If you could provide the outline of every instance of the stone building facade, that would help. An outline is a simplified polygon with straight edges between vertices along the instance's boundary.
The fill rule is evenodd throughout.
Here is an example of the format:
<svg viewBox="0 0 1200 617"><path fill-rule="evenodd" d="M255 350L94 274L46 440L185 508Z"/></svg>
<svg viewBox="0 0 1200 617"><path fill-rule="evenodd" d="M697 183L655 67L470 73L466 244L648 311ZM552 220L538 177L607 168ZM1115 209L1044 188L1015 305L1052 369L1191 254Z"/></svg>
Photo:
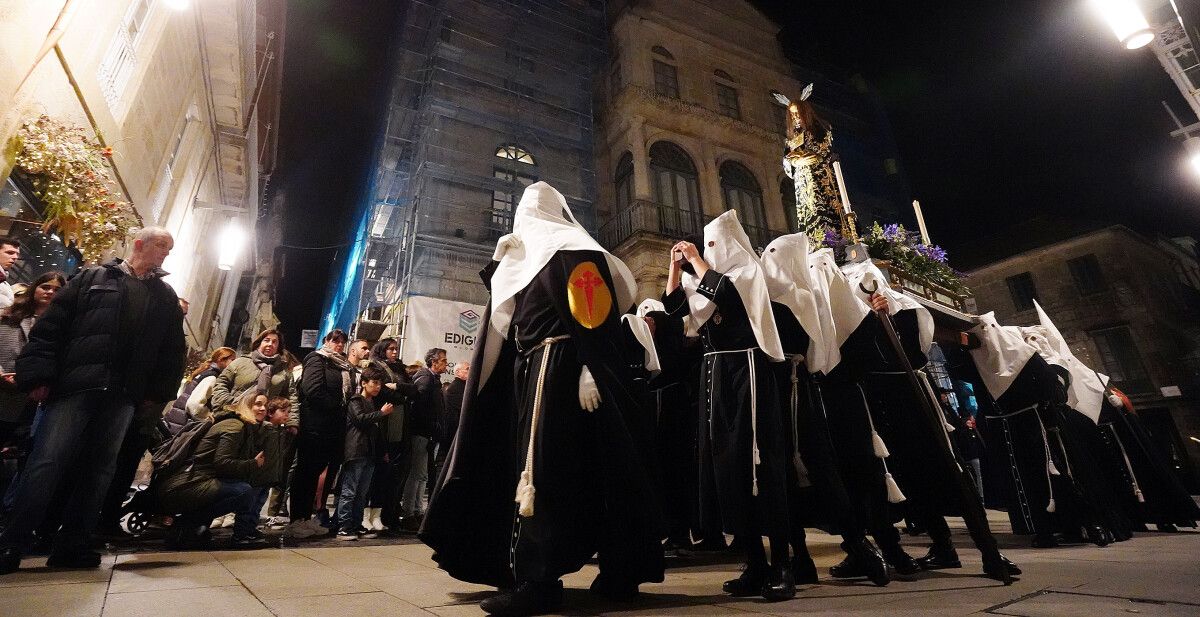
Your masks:
<svg viewBox="0 0 1200 617"><path fill-rule="evenodd" d="M118 188L134 207L143 225L165 226L175 237L175 248L165 267L171 274L167 280L191 304L186 326L190 346L200 351L224 344L242 272L254 272L257 256L251 240L230 272L218 270L218 234L231 219L240 223L248 238L253 238L260 195L259 153L274 152L275 135L266 128L277 113L277 105L259 113L257 95L279 90L284 0L212 0L167 2L163 0L73 0L65 3L0 0L0 140L7 141L24 121L42 114L82 127L115 151L110 166ZM0 160L0 169L7 169L10 161Z"/></svg>
<svg viewBox="0 0 1200 617"><path fill-rule="evenodd" d="M1139 413L1196 491L1195 469L1200 469L1200 445L1187 437L1200 435L1200 274L1193 239L1151 239L1120 225L1099 229L1003 258L970 271L969 281L980 312L994 311L1000 324L1029 326L1038 322L1033 299L1044 307L1081 361L1112 378L1115 385L1129 395Z"/></svg>
<svg viewBox="0 0 1200 617"><path fill-rule="evenodd" d="M771 96L774 91L796 99L806 84L815 82L814 104L834 127L834 149L842 153L851 202L859 212L861 224L868 225L878 217L893 221L898 200L882 197L881 187L903 184L894 153L873 152L864 136L878 134L861 81L857 90L806 72L786 58L777 37L781 28L747 2L710 0L619 0L608 3L610 55L597 87L596 158L598 239L631 267L643 296L658 296L665 282L669 245L688 234L700 232L705 223L728 209L735 209L752 242L759 247L794 228L794 190L781 165L786 112Z"/></svg>

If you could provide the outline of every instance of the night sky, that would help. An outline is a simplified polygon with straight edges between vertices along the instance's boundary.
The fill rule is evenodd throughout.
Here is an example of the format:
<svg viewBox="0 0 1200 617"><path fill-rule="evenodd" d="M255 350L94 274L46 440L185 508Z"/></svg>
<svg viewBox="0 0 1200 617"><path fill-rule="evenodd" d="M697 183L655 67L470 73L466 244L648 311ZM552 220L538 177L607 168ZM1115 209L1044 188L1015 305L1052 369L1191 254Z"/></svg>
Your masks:
<svg viewBox="0 0 1200 617"><path fill-rule="evenodd" d="M1084 0L1044 1L1020 0L935 3L755 0L760 7L784 26L782 41L793 59L837 79L861 73L876 89L890 117L904 170L916 197L921 200L933 240L949 249L953 265L971 262L973 244L1008 225L1039 215L1127 224L1148 233L1195 234L1200 230L1200 180L1185 164L1182 146L1167 135L1174 128L1160 101L1167 100L1187 124L1194 117L1150 50L1125 51ZM391 40L406 2L351 0L294 0L289 6L284 73L280 166L272 185L284 194L285 244L305 246L337 245L348 240L355 205L361 201L385 105ZM336 252L284 249L285 267L276 310L288 339L295 342L300 328L317 328Z"/></svg>

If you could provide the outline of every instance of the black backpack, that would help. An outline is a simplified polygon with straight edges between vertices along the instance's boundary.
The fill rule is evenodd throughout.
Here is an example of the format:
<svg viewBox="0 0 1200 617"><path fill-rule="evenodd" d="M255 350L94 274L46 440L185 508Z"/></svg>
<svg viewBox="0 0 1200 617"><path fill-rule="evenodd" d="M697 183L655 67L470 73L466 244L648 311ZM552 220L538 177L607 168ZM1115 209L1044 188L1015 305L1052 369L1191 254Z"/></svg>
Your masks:
<svg viewBox="0 0 1200 617"><path fill-rule="evenodd" d="M214 424L211 414L203 420L193 421L184 426L179 432L164 442L154 450L151 461L153 470L153 477L164 477L187 465L192 461L196 448L210 427Z"/></svg>

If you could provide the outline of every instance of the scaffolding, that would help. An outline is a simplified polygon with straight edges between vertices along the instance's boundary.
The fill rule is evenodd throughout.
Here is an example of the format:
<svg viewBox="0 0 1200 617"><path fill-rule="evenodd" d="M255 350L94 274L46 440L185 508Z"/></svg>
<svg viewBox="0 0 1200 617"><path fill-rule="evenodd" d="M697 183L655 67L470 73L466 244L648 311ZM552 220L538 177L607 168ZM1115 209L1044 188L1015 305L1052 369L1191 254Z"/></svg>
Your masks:
<svg viewBox="0 0 1200 617"><path fill-rule="evenodd" d="M489 261L497 238L511 230L513 210L525 186L541 179L563 192L574 214L590 229L594 229L593 81L605 63L605 26L603 0L414 0L406 10L399 35L386 127L377 147L369 194L351 258L357 262L344 270L357 284L338 284L330 313L333 322L342 324L362 318L391 321L389 331L396 331L403 311L388 310L416 294L483 305L488 295L477 274Z"/></svg>

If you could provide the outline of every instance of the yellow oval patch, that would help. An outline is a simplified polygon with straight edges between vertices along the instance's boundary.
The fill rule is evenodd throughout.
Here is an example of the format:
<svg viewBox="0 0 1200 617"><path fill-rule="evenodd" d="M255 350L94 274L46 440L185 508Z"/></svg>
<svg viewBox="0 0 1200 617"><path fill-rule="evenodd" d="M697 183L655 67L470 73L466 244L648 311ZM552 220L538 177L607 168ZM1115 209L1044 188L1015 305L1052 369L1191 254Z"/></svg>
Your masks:
<svg viewBox="0 0 1200 617"><path fill-rule="evenodd" d="M612 307L612 294L594 262L588 261L578 264L569 275L567 291L570 311L575 320L586 328L593 329L604 323Z"/></svg>

